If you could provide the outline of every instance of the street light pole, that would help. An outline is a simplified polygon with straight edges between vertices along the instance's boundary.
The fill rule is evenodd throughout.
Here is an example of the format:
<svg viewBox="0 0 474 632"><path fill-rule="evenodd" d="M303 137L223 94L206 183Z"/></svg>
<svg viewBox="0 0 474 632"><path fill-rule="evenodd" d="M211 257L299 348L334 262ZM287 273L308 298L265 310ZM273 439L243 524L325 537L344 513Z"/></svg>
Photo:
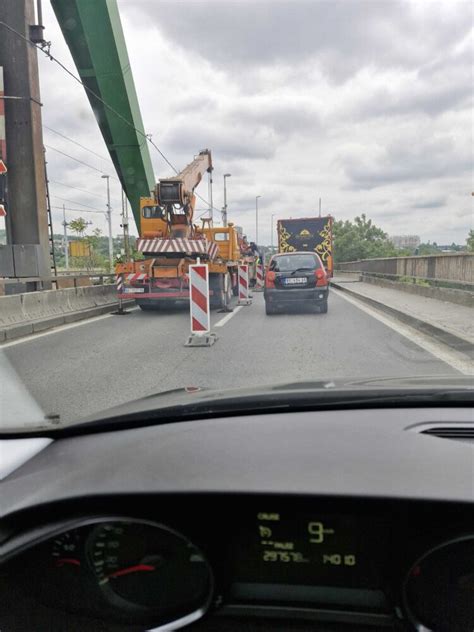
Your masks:
<svg viewBox="0 0 474 632"><path fill-rule="evenodd" d="M271 243L272 255L273 253L274 242L273 229L273 221L275 214L272 214L271 217Z"/></svg>
<svg viewBox="0 0 474 632"><path fill-rule="evenodd" d="M126 261L129 262L130 260L130 246L129 233L128 212L127 199L124 191L122 188L122 222L123 230L124 246Z"/></svg>
<svg viewBox="0 0 474 632"><path fill-rule="evenodd" d="M110 175L103 175L101 179L106 179L107 183L107 210L106 214L108 223L109 241L109 267L111 273L113 270L113 249L112 226L111 214L110 195Z"/></svg>
<svg viewBox="0 0 474 632"><path fill-rule="evenodd" d="M68 225L66 221L65 206L63 203L63 216L64 238L64 245L65 263L65 267L67 271L69 268L69 261L68 242L67 227Z"/></svg>
<svg viewBox="0 0 474 632"><path fill-rule="evenodd" d="M226 179L232 175L229 173L226 174L225 173L223 177L224 179L224 206L222 220L223 218L223 224L226 228L227 224L227 198Z"/></svg>
<svg viewBox="0 0 474 632"><path fill-rule="evenodd" d="M258 247L258 199L262 197L263 196L259 195L255 197L256 213L256 244Z"/></svg>

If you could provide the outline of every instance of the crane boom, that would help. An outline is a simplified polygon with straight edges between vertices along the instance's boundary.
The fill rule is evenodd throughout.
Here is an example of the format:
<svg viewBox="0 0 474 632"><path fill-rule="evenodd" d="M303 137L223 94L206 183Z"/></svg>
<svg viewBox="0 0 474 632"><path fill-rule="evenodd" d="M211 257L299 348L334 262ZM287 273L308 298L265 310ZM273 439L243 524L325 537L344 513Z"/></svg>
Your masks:
<svg viewBox="0 0 474 632"><path fill-rule="evenodd" d="M171 178L161 179L156 186L156 197L159 204L163 206L171 204L175 204L183 206L192 202L194 196L193 194L195 189L201 181L205 172L210 172L213 170L211 152L208 148L199 152L192 162L185 167L179 174Z"/></svg>

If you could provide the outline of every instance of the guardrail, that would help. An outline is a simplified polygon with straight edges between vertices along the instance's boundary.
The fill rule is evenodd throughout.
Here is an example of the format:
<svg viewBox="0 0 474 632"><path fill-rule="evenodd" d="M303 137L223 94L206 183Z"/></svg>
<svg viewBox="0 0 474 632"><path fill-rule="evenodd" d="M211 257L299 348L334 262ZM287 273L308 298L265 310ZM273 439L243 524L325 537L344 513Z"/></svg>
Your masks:
<svg viewBox="0 0 474 632"><path fill-rule="evenodd" d="M343 272L376 273L401 277L410 277L434 281L453 282L472 284L474 280L474 254L466 253L449 253L439 255L417 256L370 259L340 263L336 266L338 270Z"/></svg>

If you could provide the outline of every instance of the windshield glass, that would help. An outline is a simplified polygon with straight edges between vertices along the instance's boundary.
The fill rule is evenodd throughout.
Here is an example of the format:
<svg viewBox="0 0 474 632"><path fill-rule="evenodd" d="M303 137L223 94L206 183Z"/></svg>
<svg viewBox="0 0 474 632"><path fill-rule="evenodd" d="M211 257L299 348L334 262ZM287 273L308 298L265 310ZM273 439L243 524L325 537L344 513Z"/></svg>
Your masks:
<svg viewBox="0 0 474 632"><path fill-rule="evenodd" d="M0 429L66 426L161 392L184 392L190 404L197 388L217 399L233 388L240 396L303 382L317 389L366 389L372 379L381 387L436 389L473 379L474 320L472 311L474 252L472 169L472 5L466 1L390 0L259 0L252 2L113 0L89 2L43 1L39 16L36 0L0 1ZM167 397L156 399L157 416ZM284 395L291 404L291 388Z"/></svg>
<svg viewBox="0 0 474 632"><path fill-rule="evenodd" d="M314 255L308 254L300 254L296 255L288 255L276 256L271 260L270 270L277 272L296 271L294 270L304 269L313 270L320 267L318 260Z"/></svg>
<svg viewBox="0 0 474 632"><path fill-rule="evenodd" d="M159 206L145 206L142 210L143 216L144 218L151 219L159 219L163 218L165 214L163 208Z"/></svg>

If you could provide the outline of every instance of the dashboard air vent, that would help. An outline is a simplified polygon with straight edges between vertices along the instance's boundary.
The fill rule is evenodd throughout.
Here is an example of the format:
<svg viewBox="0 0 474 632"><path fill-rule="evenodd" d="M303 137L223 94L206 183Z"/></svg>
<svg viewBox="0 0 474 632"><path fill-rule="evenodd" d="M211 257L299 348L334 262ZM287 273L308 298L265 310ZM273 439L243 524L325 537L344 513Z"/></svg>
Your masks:
<svg viewBox="0 0 474 632"><path fill-rule="evenodd" d="M474 444L474 424L471 426L467 425L456 425L441 426L434 426L421 430L421 434L425 434L442 438L455 440L472 443Z"/></svg>

